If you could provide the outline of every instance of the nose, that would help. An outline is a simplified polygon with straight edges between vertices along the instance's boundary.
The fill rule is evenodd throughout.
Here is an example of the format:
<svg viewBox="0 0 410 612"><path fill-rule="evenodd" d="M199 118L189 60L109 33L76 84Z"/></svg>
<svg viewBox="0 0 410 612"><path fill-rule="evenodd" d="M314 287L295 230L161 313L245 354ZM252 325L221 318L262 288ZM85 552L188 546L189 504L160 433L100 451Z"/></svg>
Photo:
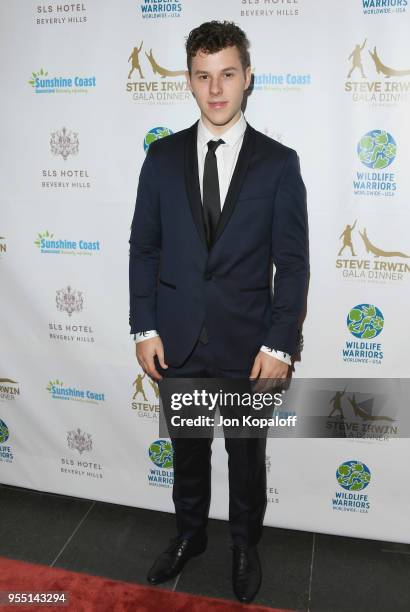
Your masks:
<svg viewBox="0 0 410 612"><path fill-rule="evenodd" d="M220 95L222 92L222 83L220 79L218 78L211 78L210 81L210 94L214 96Z"/></svg>

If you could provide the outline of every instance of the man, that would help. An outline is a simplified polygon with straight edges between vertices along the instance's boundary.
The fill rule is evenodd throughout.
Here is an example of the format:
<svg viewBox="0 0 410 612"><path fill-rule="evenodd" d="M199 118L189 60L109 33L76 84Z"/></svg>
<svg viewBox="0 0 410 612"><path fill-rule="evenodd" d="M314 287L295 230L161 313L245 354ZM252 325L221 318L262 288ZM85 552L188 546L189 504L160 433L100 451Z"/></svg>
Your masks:
<svg viewBox="0 0 410 612"><path fill-rule="evenodd" d="M143 370L158 382L164 377L207 378L285 378L298 342L301 313L304 307L308 268L305 192L295 152L255 130L245 121L241 109L244 95L251 82L249 44L243 31L233 23L212 21L192 30L186 42L189 87L200 109L200 119L191 127L151 144L141 170L130 241L130 333L135 333L137 359ZM233 548L233 588L240 602L250 602L259 590L261 571L257 550L266 503L265 438L225 438L225 445L229 458L229 519ZM165 581L179 573L188 559L203 552L207 544L206 527L210 498L210 472L211 438L172 440L174 452L174 500L178 533L148 572L148 581L153 584ZM273 299L271 289L272 261L276 267Z"/></svg>

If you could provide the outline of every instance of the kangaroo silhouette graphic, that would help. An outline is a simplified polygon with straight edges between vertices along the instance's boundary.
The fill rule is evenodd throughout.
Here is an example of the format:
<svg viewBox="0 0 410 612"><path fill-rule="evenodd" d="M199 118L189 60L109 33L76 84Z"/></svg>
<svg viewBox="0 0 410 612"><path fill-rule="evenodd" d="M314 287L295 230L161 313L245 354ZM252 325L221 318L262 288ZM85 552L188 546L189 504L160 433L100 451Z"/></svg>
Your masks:
<svg viewBox="0 0 410 612"><path fill-rule="evenodd" d="M410 258L410 256L403 253L399 251L386 251L379 248L372 244L369 238L368 239L366 228L364 228L363 232L358 231L364 243L367 253L371 252L377 257L381 256L384 257L395 257Z"/></svg>
<svg viewBox="0 0 410 612"><path fill-rule="evenodd" d="M145 52L145 54L151 65L154 74L159 73L162 79L167 76L182 76L185 74L185 70L173 71L169 70L162 67L157 63L154 57L151 48L149 54Z"/></svg>
<svg viewBox="0 0 410 612"><path fill-rule="evenodd" d="M376 47L375 46L372 53L369 49L369 53L373 60L374 61L377 73L383 73L386 77L397 76L395 77L410 75L410 69L406 70L397 70L389 67L382 63L377 53Z"/></svg>

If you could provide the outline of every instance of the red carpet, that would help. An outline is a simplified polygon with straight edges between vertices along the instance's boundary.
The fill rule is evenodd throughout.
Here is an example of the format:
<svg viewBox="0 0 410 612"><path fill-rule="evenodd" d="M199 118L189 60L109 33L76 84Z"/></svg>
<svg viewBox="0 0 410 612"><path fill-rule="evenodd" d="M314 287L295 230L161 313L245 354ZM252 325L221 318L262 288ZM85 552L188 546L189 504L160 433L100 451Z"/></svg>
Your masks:
<svg viewBox="0 0 410 612"><path fill-rule="evenodd" d="M0 591L40 592L49 591L64 591L69 593L70 601L69 606L46 606L45 604L24 606L0 606L1 610L10 612L14 609L19 612L32 612L36 610L82 612L159 612L163 609L167 612L205 612L210 610L218 612L291 612L257 605L245 605L225 600L197 596L107 579L86 574L63 570L35 564L12 560L0 557Z"/></svg>

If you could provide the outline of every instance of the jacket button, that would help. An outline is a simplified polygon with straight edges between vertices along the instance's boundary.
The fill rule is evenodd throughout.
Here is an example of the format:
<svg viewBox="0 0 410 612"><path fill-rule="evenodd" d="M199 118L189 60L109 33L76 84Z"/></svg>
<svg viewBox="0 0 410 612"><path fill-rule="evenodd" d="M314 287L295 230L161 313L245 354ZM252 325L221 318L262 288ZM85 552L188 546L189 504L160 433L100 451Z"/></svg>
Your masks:
<svg viewBox="0 0 410 612"><path fill-rule="evenodd" d="M207 281L212 280L212 278L213 278L211 273L207 272L204 275L204 279Z"/></svg>

